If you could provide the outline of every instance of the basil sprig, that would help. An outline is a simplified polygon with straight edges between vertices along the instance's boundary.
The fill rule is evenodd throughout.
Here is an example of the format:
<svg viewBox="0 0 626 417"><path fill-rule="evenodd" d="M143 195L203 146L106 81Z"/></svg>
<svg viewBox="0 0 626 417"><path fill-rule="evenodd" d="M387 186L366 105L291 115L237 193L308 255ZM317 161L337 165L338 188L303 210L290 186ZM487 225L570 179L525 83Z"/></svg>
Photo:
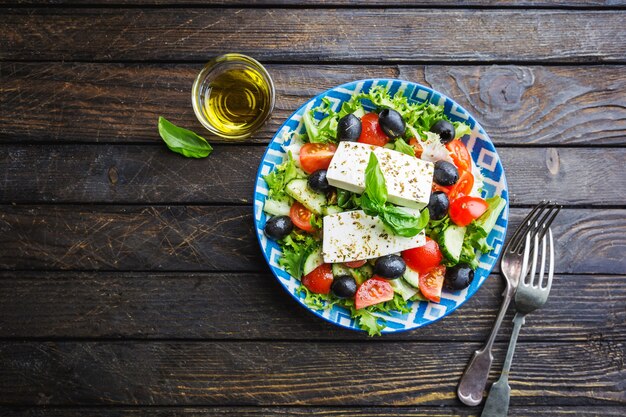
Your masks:
<svg viewBox="0 0 626 417"><path fill-rule="evenodd" d="M429 214L428 210L422 210L419 217L413 215L402 209L387 202L388 194L385 180L377 158L374 153L371 153L365 173L365 190L361 197L361 206L366 214L372 216L378 216L387 227L396 234L405 237L411 237L416 235L425 228L429 220Z"/></svg>
<svg viewBox="0 0 626 417"><path fill-rule="evenodd" d="M189 130L177 126L168 121L164 117L159 117L158 126L158 130L161 137L171 151L184 155L185 157L201 158L207 157L211 153L213 149L209 143L204 138Z"/></svg>

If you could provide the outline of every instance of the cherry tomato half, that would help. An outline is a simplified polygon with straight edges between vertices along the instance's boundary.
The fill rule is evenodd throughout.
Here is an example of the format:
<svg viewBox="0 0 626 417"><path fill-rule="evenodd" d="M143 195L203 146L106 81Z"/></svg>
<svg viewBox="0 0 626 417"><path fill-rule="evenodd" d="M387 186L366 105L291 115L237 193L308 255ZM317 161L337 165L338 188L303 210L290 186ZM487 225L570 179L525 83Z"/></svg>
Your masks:
<svg viewBox="0 0 626 417"><path fill-rule="evenodd" d="M443 258L437 242L426 236L426 243L419 247L402 251L402 257L410 268L418 272L421 276L440 264Z"/></svg>
<svg viewBox="0 0 626 417"><path fill-rule="evenodd" d="M365 260L355 260L357 261L345 262L344 265L350 268L358 268L366 264L368 262Z"/></svg>
<svg viewBox="0 0 626 417"><path fill-rule="evenodd" d="M294 202L291 207L289 216L294 224L299 228L305 231L310 232L314 230L310 222L311 217L312 213L308 209L298 202Z"/></svg>
<svg viewBox="0 0 626 417"><path fill-rule="evenodd" d="M358 142L379 146L383 146L388 143L390 139L383 131L379 124L379 116L375 113L369 113L364 115L361 119L362 128L360 138L359 136Z"/></svg>
<svg viewBox="0 0 626 417"><path fill-rule="evenodd" d="M457 198L464 195L469 195L473 187L474 183L474 178L470 171L459 171L460 176L458 181L449 189L448 196L450 202Z"/></svg>
<svg viewBox="0 0 626 417"><path fill-rule="evenodd" d="M445 146L450 152L455 165L460 171L462 170L471 171L471 157L467 149L463 143L458 139L450 142Z"/></svg>
<svg viewBox="0 0 626 417"><path fill-rule="evenodd" d="M333 276L331 266L330 264L324 263L306 275L302 279L302 284L310 291L314 293L322 294L326 294L330 293L331 285L333 281Z"/></svg>
<svg viewBox="0 0 626 417"><path fill-rule="evenodd" d="M449 214L452 221L459 226L466 226L486 212L488 205L481 197L461 196L452 201L449 208Z"/></svg>
<svg viewBox="0 0 626 417"><path fill-rule="evenodd" d="M375 275L360 285L355 295L355 305L356 309L360 309L369 306L384 302L393 299L394 292L392 287L388 281L378 276Z"/></svg>
<svg viewBox="0 0 626 417"><path fill-rule="evenodd" d="M416 158L421 158L423 152L423 148L420 143L416 138L411 138L409 141L409 146L410 144L413 148L415 153Z"/></svg>
<svg viewBox="0 0 626 417"><path fill-rule="evenodd" d="M337 148L337 145L330 143L325 144L319 143L305 143L300 150L300 164L302 168L306 173L310 174L320 169L327 169Z"/></svg>
<svg viewBox="0 0 626 417"><path fill-rule="evenodd" d="M432 269L426 274L420 274L419 279L419 288L423 296L432 302L440 302L440 299L446 271L446 266L441 265Z"/></svg>

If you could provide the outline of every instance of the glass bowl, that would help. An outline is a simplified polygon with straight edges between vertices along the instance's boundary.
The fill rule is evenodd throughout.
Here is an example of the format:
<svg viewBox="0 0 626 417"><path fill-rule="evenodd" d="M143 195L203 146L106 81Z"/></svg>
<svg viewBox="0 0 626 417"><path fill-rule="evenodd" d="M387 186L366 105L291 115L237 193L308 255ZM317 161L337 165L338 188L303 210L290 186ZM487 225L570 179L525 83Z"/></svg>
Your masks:
<svg viewBox="0 0 626 417"><path fill-rule="evenodd" d="M231 140L245 139L262 127L268 120L273 110L275 102L275 89L274 84L267 70L256 60L245 55L234 53L229 53L217 57L208 62L196 77L192 89L192 103L195 114L200 123L211 133L220 137ZM222 95L232 93L233 100L239 100L239 104L247 100L251 111L255 110L254 119L243 122L236 121L216 116L216 111L210 108L216 101L220 103L227 103L229 96L213 98L214 102L209 100L217 84L227 73L249 78L243 78L237 84L236 79L230 79L229 89L221 88ZM256 89L263 97L262 106L256 106L257 101L251 92ZM228 108L224 106L225 112L222 108L221 116L229 112ZM243 86L253 86L252 90L246 90ZM252 101L256 105L250 105Z"/></svg>

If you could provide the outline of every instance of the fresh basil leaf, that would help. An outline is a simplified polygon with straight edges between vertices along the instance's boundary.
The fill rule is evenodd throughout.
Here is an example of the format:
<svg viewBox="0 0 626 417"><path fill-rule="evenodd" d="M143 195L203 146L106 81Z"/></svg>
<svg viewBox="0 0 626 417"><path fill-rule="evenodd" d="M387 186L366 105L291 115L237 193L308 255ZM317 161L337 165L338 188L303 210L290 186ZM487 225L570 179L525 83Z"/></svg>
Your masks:
<svg viewBox="0 0 626 417"><path fill-rule="evenodd" d="M209 143L204 138L189 130L177 126L168 121L164 117L159 117L158 126L158 130L161 137L171 151L184 155L185 157L201 158L207 157L211 153L213 149Z"/></svg>
<svg viewBox="0 0 626 417"><path fill-rule="evenodd" d="M415 152L414 148L405 142L402 138L398 138L395 142L394 144L395 146L395 150L408 155L411 156L415 157Z"/></svg>
<svg viewBox="0 0 626 417"><path fill-rule="evenodd" d="M365 172L365 189L363 195L367 195L373 204L373 206L377 206L382 207L387 200L388 194L385 179L379 165L378 160L375 154L371 151L369 160Z"/></svg>
<svg viewBox="0 0 626 417"><path fill-rule="evenodd" d="M429 213L427 209L422 210L419 217L413 215L398 207L389 204L384 206L383 212L379 214L384 224L392 230L396 234L405 237L411 237L416 235L420 232L427 226L429 219Z"/></svg>
<svg viewBox="0 0 626 417"><path fill-rule="evenodd" d="M378 216L381 211L382 211L384 206L377 205L377 203L370 199L368 195L364 193L361 196L360 201L360 205L363 210L367 215L372 216Z"/></svg>

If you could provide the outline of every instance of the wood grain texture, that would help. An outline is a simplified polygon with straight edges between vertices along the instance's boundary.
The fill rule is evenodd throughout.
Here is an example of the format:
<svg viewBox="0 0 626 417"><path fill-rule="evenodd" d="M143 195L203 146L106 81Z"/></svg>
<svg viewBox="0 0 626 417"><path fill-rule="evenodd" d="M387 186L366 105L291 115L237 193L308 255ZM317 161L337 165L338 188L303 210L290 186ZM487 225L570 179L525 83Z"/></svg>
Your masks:
<svg viewBox="0 0 626 417"><path fill-rule="evenodd" d="M312 6L386 6L390 7L423 6L438 7L442 6L451 7L450 3L442 0L328 0L299 1L295 0L213 0L209 3L204 0L93 0L0 0L0 5L30 5L34 6L55 5L71 6L76 5L108 5L183 6L191 5L195 7L220 5L227 6L295 6L302 5L307 7ZM528 8L537 7L564 7L587 8L606 8L623 7L626 3L622 0L491 0L462 0L454 2L454 6L461 8L470 6L509 7L527 6Z"/></svg>
<svg viewBox="0 0 626 417"><path fill-rule="evenodd" d="M251 203L256 172L266 147L259 146L216 146L212 156L203 160L187 159L172 153L164 146L119 145L115 146L71 145L28 146L12 145L0 146L0 172L4 173L3 186L0 190L0 203L17 203L61 202L66 203L198 203ZM512 204L533 204L549 196L563 204L574 205L626 205L626 193L605 193L607 183L614 189L626 189L626 177L623 173L623 165L626 160L626 148L500 148L499 153L506 171Z"/></svg>
<svg viewBox="0 0 626 417"><path fill-rule="evenodd" d="M52 205L38 206L0 206L0 269L145 270L182 270L265 271L266 269L253 229L252 207L248 206L90 206ZM626 259L623 255L626 248L626 209L565 209L557 218L553 227L559 259L555 268L558 273L626 274ZM509 236L526 213L528 209L512 209Z"/></svg>
<svg viewBox="0 0 626 417"><path fill-rule="evenodd" d="M208 417L215 416L262 417L271 416L294 417L312 416L325 417L378 417L389 416L412 417L480 417L480 407L470 408L462 406L449 407L445 406L432 407L424 406L394 407L325 407L321 408L305 407L243 407L239 406L231 407L151 407L147 408L131 407L101 408L91 407L59 408L47 406L48 407L0 407L0 414L6 417L83 417L87 416L100 417ZM620 406L512 406L509 410L508 417L558 417L562 416L577 417L623 417L625 409Z"/></svg>
<svg viewBox="0 0 626 417"><path fill-rule="evenodd" d="M3 268L102 269L163 270L262 270L266 268L256 238L253 234L252 206L239 207L155 206L151 207L139 206L57 206L2 206L0 211L0 264Z"/></svg>
<svg viewBox="0 0 626 417"><path fill-rule="evenodd" d="M312 62L329 61L350 61L379 62L383 60L422 60L478 62L487 61L618 62L626 59L626 44L617 40L626 37L623 21L626 15L624 11L485 10L393 9L195 9L20 9L7 9L0 17L0 45L4 51L2 60L84 60L89 61L204 60L213 55L233 50L271 61L299 60ZM356 24L369 30L353 30ZM459 36L459 27L463 28L463 36Z"/></svg>
<svg viewBox="0 0 626 417"><path fill-rule="evenodd" d="M366 334L338 328L314 316L295 302L270 274L178 273L62 273L6 272L0 274L0 338L102 338L189 339L352 340L368 341ZM549 301L539 314L530 315L520 337L521 341L577 341L594 344L626 339L626 276L559 275L555 278ZM447 318L415 331L383 336L383 340L449 341L470 341L481 342L487 339L500 304L504 284L499 275L493 275L469 301ZM505 320L498 340L505 341L511 332L512 310Z"/></svg>
<svg viewBox="0 0 626 417"><path fill-rule="evenodd" d="M368 65L277 65L267 65L276 85L277 99L273 117L265 127L251 139L256 142L267 142L287 117L310 98L334 86L361 78L402 78L430 86L453 98L478 119L496 144L626 144L626 110L624 66L554 67L497 65L491 66L470 66L410 65L390 66ZM65 63L0 63L0 141L111 142L161 142L155 126L159 115L201 133L205 131L196 119L190 104L190 92L194 77L201 68L200 64L176 65ZM219 139L208 137L213 142Z"/></svg>
<svg viewBox="0 0 626 417"><path fill-rule="evenodd" d="M185 405L341 405L403 405L456 405L455 388L466 362L465 357L480 345L476 343L424 343L414 342L362 343L323 343L308 341L287 343L235 342L3 342L0 346L0 368L5 376L0 381L0 402L6 405L50 404ZM626 404L624 358L624 344L615 342L554 344L538 342L517 344L515 364L511 373L512 405L561 405ZM494 356L503 357L505 344L496 344ZM502 363L497 359L491 381Z"/></svg>

